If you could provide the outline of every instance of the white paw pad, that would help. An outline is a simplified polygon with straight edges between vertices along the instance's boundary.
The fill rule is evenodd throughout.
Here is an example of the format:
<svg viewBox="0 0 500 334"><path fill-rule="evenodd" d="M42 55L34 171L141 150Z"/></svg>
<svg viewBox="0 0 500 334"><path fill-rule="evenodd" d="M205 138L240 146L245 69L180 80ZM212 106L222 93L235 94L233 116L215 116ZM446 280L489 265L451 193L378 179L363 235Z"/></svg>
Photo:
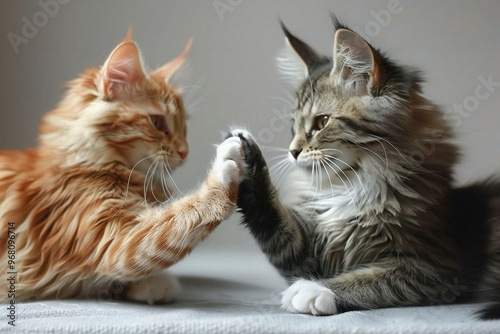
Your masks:
<svg viewBox="0 0 500 334"><path fill-rule="evenodd" d="M245 173L245 165L242 144L239 137L231 137L227 139L217 147L217 154L213 168L219 180L227 187L232 182L240 183L243 178Z"/></svg>
<svg viewBox="0 0 500 334"><path fill-rule="evenodd" d="M338 312L335 301L335 295L331 290L316 282L305 280L298 280L283 292L282 301L282 307L286 310L293 313L302 313L316 315L328 315L337 314Z"/></svg>
<svg viewBox="0 0 500 334"><path fill-rule="evenodd" d="M131 282L126 294L127 299L141 302L145 302L151 305L161 303L165 303L173 301L177 297L181 290L181 287L176 278L165 273L160 273L135 282Z"/></svg>

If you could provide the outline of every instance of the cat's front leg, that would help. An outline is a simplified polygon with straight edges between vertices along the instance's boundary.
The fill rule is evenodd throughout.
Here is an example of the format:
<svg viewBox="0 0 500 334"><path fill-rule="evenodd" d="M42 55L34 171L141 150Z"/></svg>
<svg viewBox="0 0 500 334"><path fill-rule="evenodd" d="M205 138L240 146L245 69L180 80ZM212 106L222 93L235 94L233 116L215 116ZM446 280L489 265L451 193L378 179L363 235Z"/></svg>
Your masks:
<svg viewBox="0 0 500 334"><path fill-rule="evenodd" d="M310 269L306 259L309 257L309 246L310 238L308 232L302 223L297 219L297 215L291 210L283 205L279 199L276 190L271 181L266 162L258 145L247 130L234 130L229 134L229 138L240 138L242 145L246 167L246 175L240 185L237 204L239 210L243 215L243 222L249 229L271 262L285 278L293 278L304 273ZM306 274L314 274L309 272Z"/></svg>
<svg viewBox="0 0 500 334"><path fill-rule="evenodd" d="M126 297L134 300L150 302L165 302L173 298L176 290L176 283L171 279L161 281L154 276L157 272L174 264L180 260L221 223L220 222L233 212L238 194L238 186L246 173L241 138L229 138L219 145L212 167L199 189L178 200L152 208L146 208L138 215L120 211L125 219L134 216L138 217L128 224L128 228L122 230L111 240L98 266L97 272L106 277L116 277L127 285Z"/></svg>
<svg viewBox="0 0 500 334"><path fill-rule="evenodd" d="M303 279L298 280L282 293L282 307L291 313L302 313L316 315L331 315L347 311L429 304L439 303L442 295L450 292L450 286L446 285L449 281L440 276L439 270L433 265L420 260L405 259L398 263L398 260L390 260L382 261L340 274L332 278L315 280Z"/></svg>
<svg viewBox="0 0 500 334"><path fill-rule="evenodd" d="M319 281L300 279L295 282L287 289L282 294L282 307L289 312L294 313L302 313L316 315L330 315L337 314L338 312L336 304L336 296L334 292Z"/></svg>

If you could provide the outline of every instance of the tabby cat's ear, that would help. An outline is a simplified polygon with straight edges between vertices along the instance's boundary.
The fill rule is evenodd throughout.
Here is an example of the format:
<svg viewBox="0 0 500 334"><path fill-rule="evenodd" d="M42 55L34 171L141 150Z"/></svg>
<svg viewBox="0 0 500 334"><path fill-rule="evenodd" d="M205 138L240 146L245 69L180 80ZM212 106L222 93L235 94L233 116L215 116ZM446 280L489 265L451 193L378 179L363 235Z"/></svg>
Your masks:
<svg viewBox="0 0 500 334"><path fill-rule="evenodd" d="M379 55L361 36L347 29L342 28L336 31L333 52L334 65L330 75L330 77L334 85L339 87L348 94L365 95L369 94L372 88L378 84L380 77Z"/></svg>
<svg viewBox="0 0 500 334"><path fill-rule="evenodd" d="M170 80L176 72L180 69L184 62L191 48L193 39L191 37L181 54L174 59L169 62L151 73L152 76L156 76L162 78L166 83L170 83Z"/></svg>
<svg viewBox="0 0 500 334"><path fill-rule="evenodd" d="M131 39L130 30L125 40L118 45L111 53L101 70L101 74L99 86L100 93L110 100L123 98L127 90L127 88L141 81L145 76L139 50L136 44Z"/></svg>
<svg viewBox="0 0 500 334"><path fill-rule="evenodd" d="M282 73L287 79L300 82L307 78L314 68L316 66L320 63L324 62L325 58L319 54L311 47L290 33L283 23L284 22L280 22L282 28L285 35L285 41L288 47L292 52L282 52L277 56L278 66Z"/></svg>

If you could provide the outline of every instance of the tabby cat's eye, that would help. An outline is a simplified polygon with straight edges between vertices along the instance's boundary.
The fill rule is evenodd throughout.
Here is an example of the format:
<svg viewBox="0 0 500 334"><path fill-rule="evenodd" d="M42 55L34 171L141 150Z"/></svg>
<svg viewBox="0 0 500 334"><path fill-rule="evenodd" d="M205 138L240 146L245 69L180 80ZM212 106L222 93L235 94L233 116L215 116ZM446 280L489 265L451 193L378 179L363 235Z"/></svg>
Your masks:
<svg viewBox="0 0 500 334"><path fill-rule="evenodd" d="M158 130L163 132L168 133L168 130L166 126L165 117L161 115L150 115L150 118L153 125Z"/></svg>
<svg viewBox="0 0 500 334"><path fill-rule="evenodd" d="M327 115L320 115L315 118L313 126L313 129L317 131L322 130L326 125L327 124L330 117Z"/></svg>
<svg viewBox="0 0 500 334"><path fill-rule="evenodd" d="M314 118L311 128L310 132L307 133L306 136L309 139L313 137L317 131L319 131L323 129L327 124L330 117L329 115L319 115Z"/></svg>

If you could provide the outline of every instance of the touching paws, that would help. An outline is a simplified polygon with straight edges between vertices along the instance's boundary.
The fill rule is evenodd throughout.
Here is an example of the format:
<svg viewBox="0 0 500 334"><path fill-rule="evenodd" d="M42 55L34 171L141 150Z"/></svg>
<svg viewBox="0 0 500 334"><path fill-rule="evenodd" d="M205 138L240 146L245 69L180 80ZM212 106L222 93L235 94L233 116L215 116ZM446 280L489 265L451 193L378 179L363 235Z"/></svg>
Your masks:
<svg viewBox="0 0 500 334"><path fill-rule="evenodd" d="M246 172L246 166L243 152L241 139L238 137L229 137L217 147L217 155L215 160L213 169L215 172L219 180L226 186L228 186L232 183L240 183L244 177Z"/></svg>
<svg viewBox="0 0 500 334"><path fill-rule="evenodd" d="M288 311L294 313L302 313L316 315L330 315L337 314L338 312L335 301L335 295L331 290L316 282L307 280L298 280L283 292L282 301L282 307Z"/></svg>
<svg viewBox="0 0 500 334"><path fill-rule="evenodd" d="M172 301L177 297L181 290L181 286L175 277L163 272L154 275L135 282L131 282L127 288L126 295L127 299L150 304L150 305L162 303L167 303Z"/></svg>
<svg viewBox="0 0 500 334"><path fill-rule="evenodd" d="M244 160L247 167L247 171L249 174L260 173L264 170L267 174L267 165L260 149L258 145L252 136L248 131L240 129L230 131L228 138L239 138L242 143L242 148L244 155ZM252 178L256 175L246 175L250 178Z"/></svg>

